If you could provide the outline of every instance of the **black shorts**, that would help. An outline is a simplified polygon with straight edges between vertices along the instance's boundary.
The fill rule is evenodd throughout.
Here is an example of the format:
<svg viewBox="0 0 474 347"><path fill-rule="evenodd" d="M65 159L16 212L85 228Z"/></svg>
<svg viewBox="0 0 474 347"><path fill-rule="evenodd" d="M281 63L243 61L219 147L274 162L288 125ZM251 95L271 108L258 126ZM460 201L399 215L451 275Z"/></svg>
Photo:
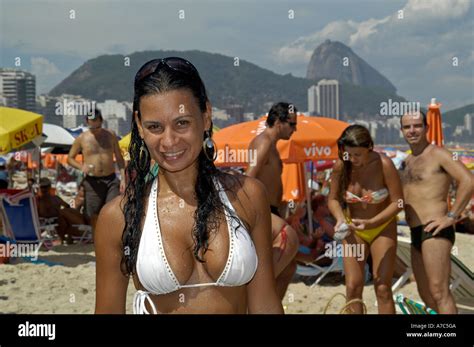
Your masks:
<svg viewBox="0 0 474 347"><path fill-rule="evenodd" d="M83 181L85 195L84 202L84 213L86 217L90 219L93 216L99 214L101 208L108 202L120 194L120 183L114 172L114 174L99 177L95 176L87 176Z"/></svg>
<svg viewBox="0 0 474 347"><path fill-rule="evenodd" d="M432 236L432 232L425 232L424 229L427 225L421 225L416 227L410 228L411 232L411 242L414 247L419 251L421 251L421 244L426 240L435 237L442 237L447 239L451 241L454 246L455 239L455 230L454 225L441 230L436 236Z"/></svg>
<svg viewBox="0 0 474 347"><path fill-rule="evenodd" d="M281 217L279 211L278 207L271 205L270 204L270 209L272 214L277 215L279 217Z"/></svg>

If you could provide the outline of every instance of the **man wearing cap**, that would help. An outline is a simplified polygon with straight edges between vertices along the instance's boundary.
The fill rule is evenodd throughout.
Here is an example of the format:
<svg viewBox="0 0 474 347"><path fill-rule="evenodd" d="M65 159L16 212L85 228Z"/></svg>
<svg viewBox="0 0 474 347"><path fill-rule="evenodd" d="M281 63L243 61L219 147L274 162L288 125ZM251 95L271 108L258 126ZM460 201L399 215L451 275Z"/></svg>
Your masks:
<svg viewBox="0 0 474 347"><path fill-rule="evenodd" d="M68 156L68 164L83 172L85 178L83 183L85 191L85 214L94 229L96 220L101 208L109 201L121 193L125 191L125 180L124 161L120 151L118 141L116 135L111 131L102 127L103 119L100 110L95 110L88 114L86 121L90 130L83 133L77 137L72 146ZM114 156L120 170L120 180L116 177L115 168ZM83 159L83 163L78 162L74 157L82 151Z"/></svg>

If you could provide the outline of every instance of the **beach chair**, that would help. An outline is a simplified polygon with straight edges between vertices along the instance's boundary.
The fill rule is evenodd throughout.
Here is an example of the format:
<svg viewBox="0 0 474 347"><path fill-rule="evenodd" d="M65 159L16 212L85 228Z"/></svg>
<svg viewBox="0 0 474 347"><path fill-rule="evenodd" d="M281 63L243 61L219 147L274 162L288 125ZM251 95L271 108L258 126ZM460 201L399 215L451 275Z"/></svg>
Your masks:
<svg viewBox="0 0 474 347"><path fill-rule="evenodd" d="M462 261L453 254L451 254L451 262L450 289L454 297L459 310L468 311L474 314L474 274ZM404 237L398 237L397 255L407 266L406 272L393 284L392 289L394 293L404 285L413 272L411 266L411 239Z"/></svg>
<svg viewBox="0 0 474 347"><path fill-rule="evenodd" d="M411 240L406 237L397 236L397 257L406 265L407 269L403 274L392 286L392 292L394 293L402 287L407 281L413 273L411 266Z"/></svg>
<svg viewBox="0 0 474 347"><path fill-rule="evenodd" d="M93 242L93 238L92 227L91 225L81 224L73 224L74 227L83 232L81 236L79 237L73 236L73 240L84 244Z"/></svg>
<svg viewBox="0 0 474 347"><path fill-rule="evenodd" d="M4 229L5 236L16 243L37 243L37 253L43 244L48 250L52 247L55 237L43 232L51 230L55 225L40 226L34 194L28 191L23 191L12 196L4 195L0 195L0 215Z"/></svg>
<svg viewBox="0 0 474 347"><path fill-rule="evenodd" d="M450 289L455 299L459 311L474 313L474 275L472 271L458 258L455 255L451 254L451 270L450 281L451 279Z"/></svg>
<svg viewBox="0 0 474 347"><path fill-rule="evenodd" d="M39 217L39 228L41 232L41 236L43 239L58 240L59 240L59 238L56 232L56 228L58 225L57 223L58 219L57 217L45 218ZM35 201L35 206L36 204L36 199Z"/></svg>
<svg viewBox="0 0 474 347"><path fill-rule="evenodd" d="M323 254L313 261L315 262L303 264L297 264L296 274L300 276L307 277L318 277L316 281L310 286L313 287L317 285L324 279L327 274L335 272L336 273L343 273L343 266L342 257L338 256L332 257L332 263L325 267L317 265L316 262L326 256Z"/></svg>

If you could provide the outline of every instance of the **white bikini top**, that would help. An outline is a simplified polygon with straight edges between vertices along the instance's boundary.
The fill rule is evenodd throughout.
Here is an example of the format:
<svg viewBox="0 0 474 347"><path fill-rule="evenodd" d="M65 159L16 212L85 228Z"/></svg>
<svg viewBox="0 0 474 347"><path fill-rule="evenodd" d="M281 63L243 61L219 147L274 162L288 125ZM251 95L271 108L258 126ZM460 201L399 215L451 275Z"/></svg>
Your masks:
<svg viewBox="0 0 474 347"><path fill-rule="evenodd" d="M248 232L243 226L219 181L215 178L214 182L222 203L229 209L230 213L225 209L225 213L229 234L229 253L225 267L215 283L180 284L169 264L164 251L156 203L158 188L158 178L154 179L150 193L147 211L140 241L136 265L137 276L141 284L147 291L138 290L135 295L133 313L149 313L145 307L145 299L149 302L155 314L157 313L156 309L148 294L160 295L167 294L185 288L211 286L240 286L250 282L256 272L258 260L254 244Z"/></svg>

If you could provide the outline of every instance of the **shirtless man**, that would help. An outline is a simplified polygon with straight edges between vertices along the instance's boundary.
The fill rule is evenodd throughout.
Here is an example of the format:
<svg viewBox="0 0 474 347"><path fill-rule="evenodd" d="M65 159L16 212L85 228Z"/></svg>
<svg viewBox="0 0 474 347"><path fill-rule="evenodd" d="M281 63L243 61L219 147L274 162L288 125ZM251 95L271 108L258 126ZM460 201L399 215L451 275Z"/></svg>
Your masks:
<svg viewBox="0 0 474 347"><path fill-rule="evenodd" d="M283 187L281 179L282 167L282 163L276 145L280 139L288 140L296 129L297 120L296 115L297 110L294 106L287 103L280 102L272 106L269 112L266 122L267 127L263 132L253 139L249 146L249 150L255 151L256 155L256 160L255 165L249 165L246 174L251 177L259 179L266 187L272 214L273 250L273 262L277 285L277 291L282 300L289 284L296 270L296 264L295 257L297 253L299 243L296 231L287 224L280 216L279 210L282 200Z"/></svg>
<svg viewBox="0 0 474 347"><path fill-rule="evenodd" d="M412 266L420 296L427 306L435 310L439 313L457 313L455 301L449 289L449 281L451 268L450 255L455 239L455 223L457 218L464 209L471 197L473 186L472 176L465 166L461 163L446 149L429 144L426 136L428 127L425 114L421 112L401 116L401 130L412 151L411 155L407 158L401 172L404 194L406 220L411 230L412 246L411 250ZM456 200L449 212L447 203L448 191L452 178L458 182L456 194Z"/></svg>
<svg viewBox="0 0 474 347"><path fill-rule="evenodd" d="M117 138L112 131L102 128L103 119L99 109L87 116L87 124L91 130L82 133L74 142L68 156L68 164L83 172L85 178L83 183L85 192L85 214L94 230L98 214L101 208L108 202L125 190L125 178L124 161L120 151ZM115 174L115 170L114 155L120 170L120 183ZM78 162L75 158L81 151L83 155L84 163Z"/></svg>

